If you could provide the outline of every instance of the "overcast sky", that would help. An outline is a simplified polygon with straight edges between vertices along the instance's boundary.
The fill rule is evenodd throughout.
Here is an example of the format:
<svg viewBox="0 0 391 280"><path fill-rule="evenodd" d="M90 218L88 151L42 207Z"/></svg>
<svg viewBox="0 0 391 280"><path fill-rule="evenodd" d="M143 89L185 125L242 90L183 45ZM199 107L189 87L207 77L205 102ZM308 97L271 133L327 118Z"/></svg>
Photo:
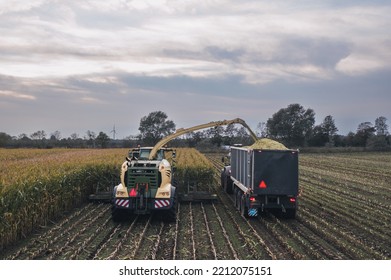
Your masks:
<svg viewBox="0 0 391 280"><path fill-rule="evenodd" d="M341 134L356 130L359 123L366 121L374 122L377 117L385 116L391 123L391 1L350 0L342 1L310 0L306 1L216 0L201 1L197 0L109 0L63 0L0 0L0 131L16 136L23 132L28 134L43 129L48 135L58 129L64 138L75 132L82 138L87 130L109 134L115 124L118 138L137 134L141 117L160 109L179 127L187 127L211 121L241 117L255 129L258 122L265 121L280 109L296 102L315 111L317 125L328 115L332 115Z"/></svg>

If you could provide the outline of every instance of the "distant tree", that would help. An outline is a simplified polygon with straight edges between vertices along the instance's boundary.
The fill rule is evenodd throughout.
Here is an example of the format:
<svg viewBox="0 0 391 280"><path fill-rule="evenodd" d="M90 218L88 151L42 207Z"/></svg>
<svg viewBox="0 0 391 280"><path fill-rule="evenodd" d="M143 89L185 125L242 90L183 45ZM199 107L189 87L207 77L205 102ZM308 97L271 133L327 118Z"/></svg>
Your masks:
<svg viewBox="0 0 391 280"><path fill-rule="evenodd" d="M375 125L376 135L385 135L385 136L389 134L388 129L388 125L386 123L387 119L383 116L379 117L375 120Z"/></svg>
<svg viewBox="0 0 391 280"><path fill-rule="evenodd" d="M85 139L87 140L87 144L91 147L94 147L95 149L95 145L96 133L92 131L88 130L87 130Z"/></svg>
<svg viewBox="0 0 391 280"><path fill-rule="evenodd" d="M203 133L202 131L199 131L195 132L191 132L187 134L186 135L186 142L189 147L196 147L199 142L201 142L204 137Z"/></svg>
<svg viewBox="0 0 391 280"><path fill-rule="evenodd" d="M23 133L21 134L19 134L17 138L19 140L32 140L26 135L28 134Z"/></svg>
<svg viewBox="0 0 391 280"><path fill-rule="evenodd" d="M315 122L315 112L311 109L305 109L299 104L292 104L285 108L281 109L270 118L268 119L267 123L267 127L268 135L278 141L280 141L289 146L302 146L306 145L306 141L310 136L313 126Z"/></svg>
<svg viewBox="0 0 391 280"><path fill-rule="evenodd" d="M266 122L259 122L257 126L257 130L256 132L257 136L262 138L267 137L267 126Z"/></svg>
<svg viewBox="0 0 391 280"><path fill-rule="evenodd" d="M51 134L50 140L57 140L57 141L61 139L61 135L60 131L57 130L52 133Z"/></svg>
<svg viewBox="0 0 391 280"><path fill-rule="evenodd" d="M236 128L235 124L228 124L224 130L222 128L219 132L223 134L224 134L223 138L223 144L226 145L232 145L239 140L237 140L238 132L239 132L237 126Z"/></svg>
<svg viewBox="0 0 391 280"><path fill-rule="evenodd" d="M98 136L96 137L96 141L99 147L103 148L107 148L109 141L110 143L110 139L109 137L106 133L102 132L99 132Z"/></svg>
<svg viewBox="0 0 391 280"><path fill-rule="evenodd" d="M322 126L323 125L318 125L313 128L313 129L311 138L308 141L308 145L311 146L321 147L326 145L326 144L329 140L328 134L325 131Z"/></svg>
<svg viewBox="0 0 391 280"><path fill-rule="evenodd" d="M357 146L365 147L369 138L375 134L375 128L372 124L371 122L362 122L364 123L360 123L357 129L357 131L354 138L354 145Z"/></svg>
<svg viewBox="0 0 391 280"><path fill-rule="evenodd" d="M219 126L215 126L217 127L213 127L207 130L206 133L209 139L211 144L216 146L219 147L223 144L224 139L223 137L224 131L223 127Z"/></svg>
<svg viewBox="0 0 391 280"><path fill-rule="evenodd" d="M376 151L383 151L390 150L390 146L387 140L387 136L385 135L372 135L367 141L366 145L368 149Z"/></svg>
<svg viewBox="0 0 391 280"><path fill-rule="evenodd" d="M355 133L351 131L350 131L345 138L345 140L346 146L350 147L352 146L356 146L355 141Z"/></svg>
<svg viewBox="0 0 391 280"><path fill-rule="evenodd" d="M253 144L253 143L246 128L242 127L240 127L237 132L237 141L235 142L245 145Z"/></svg>
<svg viewBox="0 0 391 280"><path fill-rule="evenodd" d="M146 145L150 145L152 146L156 144L160 140L164 137L174 132L176 127L174 122L171 120L167 120L167 114L161 111L152 112L147 116L142 117L139 128L140 134L142 140Z"/></svg>
<svg viewBox="0 0 391 280"><path fill-rule="evenodd" d="M37 131L33 133L30 135L31 139L36 140L43 140L46 136L46 134L44 130L41 130Z"/></svg>
<svg viewBox="0 0 391 280"><path fill-rule="evenodd" d="M5 147L12 139L13 138L9 135L3 132L0 132L0 147Z"/></svg>
<svg viewBox="0 0 391 280"><path fill-rule="evenodd" d="M338 129L335 124L335 122L332 116L331 115L327 115L329 116L326 116L322 123L320 125L323 131L323 133L327 135L329 144L332 145L333 141L333 137L335 136Z"/></svg>
<svg viewBox="0 0 391 280"><path fill-rule="evenodd" d="M70 136L71 140L75 140L79 138L79 135L76 133L72 133Z"/></svg>

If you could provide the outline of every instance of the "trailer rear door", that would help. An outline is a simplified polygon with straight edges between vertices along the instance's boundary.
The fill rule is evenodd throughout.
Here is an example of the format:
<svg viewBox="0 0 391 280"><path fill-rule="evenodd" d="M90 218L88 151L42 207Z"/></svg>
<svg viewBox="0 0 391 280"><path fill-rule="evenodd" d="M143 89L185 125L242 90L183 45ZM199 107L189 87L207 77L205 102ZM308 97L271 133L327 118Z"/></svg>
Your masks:
<svg viewBox="0 0 391 280"><path fill-rule="evenodd" d="M298 152L293 150L253 150L253 155L252 186L254 194L273 195L288 195L297 196L298 192Z"/></svg>

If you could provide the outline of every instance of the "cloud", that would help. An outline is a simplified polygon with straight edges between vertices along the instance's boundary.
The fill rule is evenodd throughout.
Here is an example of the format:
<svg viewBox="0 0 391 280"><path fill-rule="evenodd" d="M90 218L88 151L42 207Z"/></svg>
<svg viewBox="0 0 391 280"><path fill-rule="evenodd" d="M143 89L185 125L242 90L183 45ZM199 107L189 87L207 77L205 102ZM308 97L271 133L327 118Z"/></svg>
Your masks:
<svg viewBox="0 0 391 280"><path fill-rule="evenodd" d="M18 99L31 100L35 100L36 98L35 96L26 94L23 94L16 92L5 90L0 90L0 96L12 98Z"/></svg>
<svg viewBox="0 0 391 280"><path fill-rule="evenodd" d="M279 0L266 2L251 0L241 1L219 0L207 1L181 0L45 1L26 1L0 2L0 103L12 106L13 111L5 109L0 114L4 130L12 122L21 131L26 127L47 123L49 128L71 127L69 120L78 125L80 130L109 127L115 122L122 122L122 127L132 126L136 130L139 119L153 110L165 111L185 127L216 118L230 116L247 118L254 123L258 120L264 120L283 106L299 102L323 114L332 109L342 116L343 107L336 105L357 102L368 106L369 114L375 114L376 108L371 105L370 98L378 98L383 110L391 103L389 95L389 80L391 56L391 44L389 33L391 7L387 1L285 1ZM16 110L26 114L12 120ZM360 118L360 112L356 112L355 119ZM380 79L374 80L376 74Z"/></svg>
<svg viewBox="0 0 391 280"><path fill-rule="evenodd" d="M112 1L105 3L98 1L79 2L69 1L54 5L51 1L38 1L18 8L3 11L0 45L1 53L0 58L1 74L24 77L64 76L119 71L153 76L186 75L196 77L217 76L234 74L246 76L246 81L264 83L279 79L294 79L295 76L286 75L280 68L293 69L309 77L330 79L330 69L337 72L344 71L354 74L375 70L385 64L368 67L361 62L354 65L360 68L354 72L349 69L352 58L374 56L372 60L385 61L375 51L380 37L387 32L389 7L330 7L310 5L305 0L294 6L281 0L268 5L257 1L240 2L222 1L210 1L196 5L194 1ZM21 13L16 20L13 14L21 10L30 12ZM260 72L265 79L256 78ZM373 48L362 49L364 44Z"/></svg>

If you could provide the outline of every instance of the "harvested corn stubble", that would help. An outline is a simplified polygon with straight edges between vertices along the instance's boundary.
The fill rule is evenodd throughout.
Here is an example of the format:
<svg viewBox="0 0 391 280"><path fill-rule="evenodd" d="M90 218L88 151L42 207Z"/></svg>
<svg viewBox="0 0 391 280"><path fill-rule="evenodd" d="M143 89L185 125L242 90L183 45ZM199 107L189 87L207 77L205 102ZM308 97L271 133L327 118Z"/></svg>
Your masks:
<svg viewBox="0 0 391 280"><path fill-rule="evenodd" d="M264 138L257 140L254 144L248 147L248 148L255 149L262 149L279 150L287 150L287 147L286 147L282 144L274 140L272 140L267 138Z"/></svg>

